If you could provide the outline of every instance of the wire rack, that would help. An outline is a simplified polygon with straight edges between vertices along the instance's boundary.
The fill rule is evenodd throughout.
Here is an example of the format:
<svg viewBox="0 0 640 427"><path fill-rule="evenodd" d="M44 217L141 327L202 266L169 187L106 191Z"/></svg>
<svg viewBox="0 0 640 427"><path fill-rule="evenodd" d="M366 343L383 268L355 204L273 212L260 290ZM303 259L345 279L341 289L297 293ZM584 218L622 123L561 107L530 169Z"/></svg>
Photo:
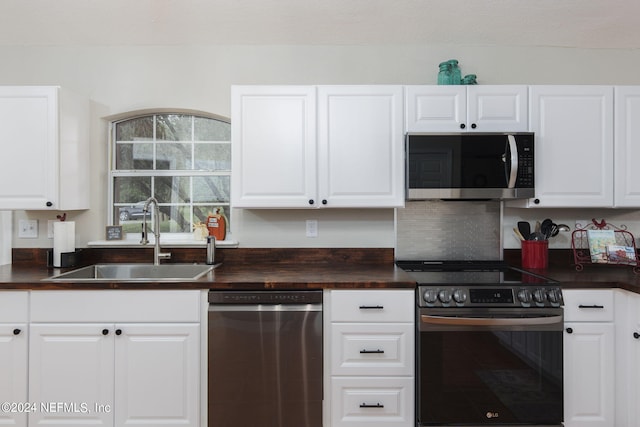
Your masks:
<svg viewBox="0 0 640 427"><path fill-rule="evenodd" d="M587 264L631 266L636 274L640 273L640 259L637 254L634 236L628 231L625 225L616 226L608 223L603 219L599 222L592 218L592 223L583 228L579 228L572 232L572 248L574 256L574 263L577 271L582 271ZM610 245L605 248L599 248L597 255L593 240L590 243L589 234L589 230L613 230L614 241L610 242ZM619 250L609 251L611 248Z"/></svg>

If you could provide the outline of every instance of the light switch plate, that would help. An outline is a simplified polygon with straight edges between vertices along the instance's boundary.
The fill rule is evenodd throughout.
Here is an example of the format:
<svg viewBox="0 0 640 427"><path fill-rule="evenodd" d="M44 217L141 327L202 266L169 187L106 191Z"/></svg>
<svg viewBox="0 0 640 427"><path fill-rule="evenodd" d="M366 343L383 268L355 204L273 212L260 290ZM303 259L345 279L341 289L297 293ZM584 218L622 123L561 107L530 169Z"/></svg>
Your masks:
<svg viewBox="0 0 640 427"><path fill-rule="evenodd" d="M38 220L32 220L20 219L19 223L18 238L38 238Z"/></svg>

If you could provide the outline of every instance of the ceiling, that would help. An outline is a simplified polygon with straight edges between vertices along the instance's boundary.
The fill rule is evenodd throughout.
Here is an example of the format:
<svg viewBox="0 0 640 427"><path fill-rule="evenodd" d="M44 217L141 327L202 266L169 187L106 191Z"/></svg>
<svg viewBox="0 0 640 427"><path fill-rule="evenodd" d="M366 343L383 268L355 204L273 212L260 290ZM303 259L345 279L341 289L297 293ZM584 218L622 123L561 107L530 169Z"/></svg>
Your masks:
<svg viewBox="0 0 640 427"><path fill-rule="evenodd" d="M640 2L636 0L0 0L0 46L39 46L60 45L83 46L108 45L355 45L439 44L576 47L581 48L640 48Z"/></svg>

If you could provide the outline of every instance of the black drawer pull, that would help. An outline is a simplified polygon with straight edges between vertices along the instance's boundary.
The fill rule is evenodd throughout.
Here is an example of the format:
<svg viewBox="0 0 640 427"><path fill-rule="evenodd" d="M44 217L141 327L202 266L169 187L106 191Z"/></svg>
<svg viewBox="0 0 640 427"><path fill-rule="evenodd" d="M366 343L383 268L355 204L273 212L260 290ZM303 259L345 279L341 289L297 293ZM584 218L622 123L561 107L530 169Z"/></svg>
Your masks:
<svg viewBox="0 0 640 427"><path fill-rule="evenodd" d="M375 309L376 310L380 310L384 309L384 307L379 305L373 306L368 306L362 305L358 307L360 308L358 309L363 310L371 310Z"/></svg>
<svg viewBox="0 0 640 427"><path fill-rule="evenodd" d="M384 354L384 350L376 349L378 350L368 350L364 349L360 351L360 354Z"/></svg>
<svg viewBox="0 0 640 427"><path fill-rule="evenodd" d="M640 339L640 334L638 332L634 332L633 335L634 338L636 339Z"/></svg>
<svg viewBox="0 0 640 427"><path fill-rule="evenodd" d="M582 304L578 306L580 309L604 309L604 306L600 305L582 305Z"/></svg>
<svg viewBox="0 0 640 427"><path fill-rule="evenodd" d="M378 403L374 405L363 403L360 406L360 408L384 408L384 405Z"/></svg>

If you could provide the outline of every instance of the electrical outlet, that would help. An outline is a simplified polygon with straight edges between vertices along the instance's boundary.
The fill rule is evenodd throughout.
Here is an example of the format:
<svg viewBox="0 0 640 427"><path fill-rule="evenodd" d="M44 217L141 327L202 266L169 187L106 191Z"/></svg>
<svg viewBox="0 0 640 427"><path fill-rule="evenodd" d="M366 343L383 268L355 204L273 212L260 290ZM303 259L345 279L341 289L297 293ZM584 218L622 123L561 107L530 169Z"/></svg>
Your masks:
<svg viewBox="0 0 640 427"><path fill-rule="evenodd" d="M318 237L318 221L316 220L306 220L306 237L308 237L313 238Z"/></svg>
<svg viewBox="0 0 640 427"><path fill-rule="evenodd" d="M38 220L30 220L20 219L19 223L18 238L38 238Z"/></svg>
<svg viewBox="0 0 640 427"><path fill-rule="evenodd" d="M54 220L48 220L47 223L47 237L51 239L54 237L54 231L53 233L54 223L58 221Z"/></svg>

